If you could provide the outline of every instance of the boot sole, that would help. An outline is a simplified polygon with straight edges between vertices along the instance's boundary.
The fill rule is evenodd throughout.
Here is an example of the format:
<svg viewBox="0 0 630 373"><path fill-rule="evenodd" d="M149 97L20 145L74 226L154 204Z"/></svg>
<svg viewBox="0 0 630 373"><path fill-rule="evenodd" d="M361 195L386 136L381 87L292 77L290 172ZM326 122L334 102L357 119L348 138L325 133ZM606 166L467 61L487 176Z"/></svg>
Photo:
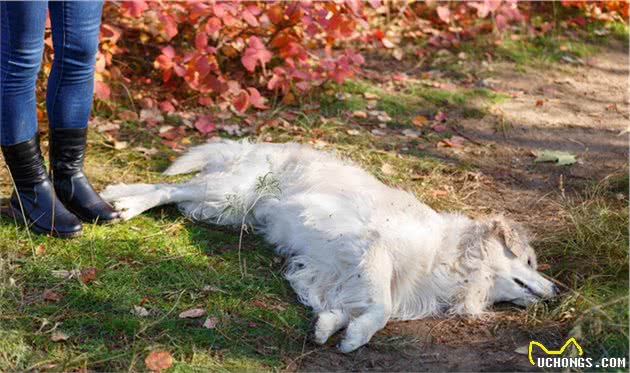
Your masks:
<svg viewBox="0 0 630 373"><path fill-rule="evenodd" d="M27 227L36 234L47 235L59 238L68 238L77 237L82 235L82 229L78 231L74 232L59 232L55 230L51 231L43 229L37 226L27 217L23 217L21 211L16 209L12 205L7 208L0 209L0 214L7 216L14 219L18 224L22 224L27 223Z"/></svg>

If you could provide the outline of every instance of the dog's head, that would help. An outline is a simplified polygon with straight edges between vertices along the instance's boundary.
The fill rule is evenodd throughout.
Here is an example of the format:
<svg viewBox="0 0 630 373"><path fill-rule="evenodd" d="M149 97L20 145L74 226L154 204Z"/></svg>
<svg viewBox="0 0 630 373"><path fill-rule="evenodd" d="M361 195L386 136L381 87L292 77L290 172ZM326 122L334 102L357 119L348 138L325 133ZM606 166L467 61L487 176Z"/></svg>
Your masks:
<svg viewBox="0 0 630 373"><path fill-rule="evenodd" d="M490 218L485 224L484 248L486 256L485 260L493 275L493 282L487 298L491 303L504 302L510 302L524 306L546 298L550 298L558 294L558 288L538 272L535 252L529 243L528 233L520 225L500 216Z"/></svg>

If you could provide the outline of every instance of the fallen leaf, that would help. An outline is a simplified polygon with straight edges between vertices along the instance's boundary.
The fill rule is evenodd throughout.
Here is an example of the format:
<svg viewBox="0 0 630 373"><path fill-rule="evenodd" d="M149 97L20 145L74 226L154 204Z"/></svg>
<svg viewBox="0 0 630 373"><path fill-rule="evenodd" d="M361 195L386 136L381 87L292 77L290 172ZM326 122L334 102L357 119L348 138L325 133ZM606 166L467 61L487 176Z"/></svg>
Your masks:
<svg viewBox="0 0 630 373"><path fill-rule="evenodd" d="M417 138L421 135L420 134L419 132L412 129L404 129L402 132L402 134L406 137L413 138Z"/></svg>
<svg viewBox="0 0 630 373"><path fill-rule="evenodd" d="M159 103L159 107L161 111L168 113L175 111L175 107L174 106L170 101L166 100Z"/></svg>
<svg viewBox="0 0 630 373"><path fill-rule="evenodd" d="M372 132L371 133L376 136L382 136L386 135L386 132L383 131L378 129L374 129L370 131Z"/></svg>
<svg viewBox="0 0 630 373"><path fill-rule="evenodd" d="M202 316L206 314L206 310L198 308L193 308L195 309L190 309L182 312L179 314L179 318L197 318Z"/></svg>
<svg viewBox="0 0 630 373"><path fill-rule="evenodd" d="M447 115L444 112L440 111L436 113L434 117L434 120L438 122L442 122L446 120L447 119Z"/></svg>
<svg viewBox="0 0 630 373"><path fill-rule="evenodd" d="M361 133L357 130L351 129L352 130L347 130L347 134L353 136L359 135Z"/></svg>
<svg viewBox="0 0 630 373"><path fill-rule="evenodd" d="M412 119L412 123L416 126L420 127L425 125L427 121L427 118L424 116L418 115L420 116L416 116Z"/></svg>
<svg viewBox="0 0 630 373"><path fill-rule="evenodd" d="M616 103L611 103L613 104L609 104L606 108L607 111L611 111L620 112L620 111Z"/></svg>
<svg viewBox="0 0 630 373"><path fill-rule="evenodd" d="M544 101L540 99L536 101L535 106L537 107L541 107L542 105L543 107Z"/></svg>
<svg viewBox="0 0 630 373"><path fill-rule="evenodd" d="M386 112L385 114L381 114L377 116L377 120L382 123L387 123L392 121L392 119Z"/></svg>
<svg viewBox="0 0 630 373"><path fill-rule="evenodd" d="M157 149L153 148L137 147L136 147L132 149L139 152L140 152L146 155L154 155L158 153L159 152Z"/></svg>
<svg viewBox="0 0 630 373"><path fill-rule="evenodd" d="M436 197L441 196L445 196L449 194L450 193L446 190L434 190L431 192L432 196Z"/></svg>
<svg viewBox="0 0 630 373"><path fill-rule="evenodd" d="M558 165L569 165L573 164L577 161L575 155L567 152L560 151L546 150L542 150L544 151L533 152L536 157L534 161L535 163L550 162L554 162Z"/></svg>
<svg viewBox="0 0 630 373"><path fill-rule="evenodd" d="M149 353L145 359L145 364L149 370L154 371L159 371L170 368L173 363L173 359L170 353L166 351L156 350Z"/></svg>
<svg viewBox="0 0 630 373"><path fill-rule="evenodd" d="M551 266L550 265L546 263L541 263L543 264L539 264L537 268L538 271L545 271L551 268Z"/></svg>
<svg viewBox="0 0 630 373"><path fill-rule="evenodd" d="M116 131L120 129L120 125L112 123L107 123L109 124L100 125L97 127L97 131L100 133L112 131Z"/></svg>
<svg viewBox="0 0 630 373"><path fill-rule="evenodd" d="M380 97L376 94L370 92L366 92L362 95L368 100L378 100L379 98Z"/></svg>
<svg viewBox="0 0 630 373"><path fill-rule="evenodd" d="M216 128L216 124L212 121L210 116L209 115L205 115L198 118L194 125L196 129L205 134L212 132Z"/></svg>
<svg viewBox="0 0 630 373"><path fill-rule="evenodd" d="M357 110L352 113L352 117L359 118L367 118L368 116L368 115L365 111Z"/></svg>
<svg viewBox="0 0 630 373"><path fill-rule="evenodd" d="M51 273L53 277L66 279L70 279L79 276L81 272L78 270L74 270L70 271L66 270L53 270L52 273Z"/></svg>
<svg viewBox="0 0 630 373"><path fill-rule="evenodd" d="M118 114L118 118L121 120L126 121L134 121L138 119L138 115L136 112L128 110L127 110Z"/></svg>
<svg viewBox="0 0 630 373"><path fill-rule="evenodd" d="M149 316L149 311L145 308L141 306L133 306L133 308L131 311L132 314L139 317L145 317Z"/></svg>
<svg viewBox="0 0 630 373"><path fill-rule="evenodd" d="M217 317L208 317L203 324L203 327L207 329L214 329L218 323L218 321L219 321Z"/></svg>
<svg viewBox="0 0 630 373"><path fill-rule="evenodd" d="M153 108L143 109L140 112L140 120L147 123L151 125L155 125L164 121L164 118L159 109L152 107Z"/></svg>
<svg viewBox="0 0 630 373"><path fill-rule="evenodd" d="M79 275L79 279L82 283L86 284L91 282L95 280L96 279L97 271L94 267L90 267L85 269L81 271Z"/></svg>
<svg viewBox="0 0 630 373"><path fill-rule="evenodd" d="M68 338L68 337L65 333L58 331L56 331L52 333L51 338L50 336L51 341L56 342L66 341Z"/></svg>
<svg viewBox="0 0 630 373"><path fill-rule="evenodd" d="M465 140L463 137L459 136L452 136L451 138L447 139L443 139L439 142L447 147L451 147L455 148L456 147L460 147L464 144Z"/></svg>
<svg viewBox="0 0 630 373"><path fill-rule="evenodd" d="M447 129L448 128L444 125L440 124L436 124L431 127L435 132L440 133L445 132Z"/></svg>
<svg viewBox="0 0 630 373"><path fill-rule="evenodd" d="M396 174L395 168L390 164L388 163L384 163L381 167L381 171L382 171L384 175L391 176L395 174Z"/></svg>
<svg viewBox="0 0 630 373"><path fill-rule="evenodd" d="M124 141L114 141L114 149L116 150L120 150L124 149L128 147L128 142Z"/></svg>
<svg viewBox="0 0 630 373"><path fill-rule="evenodd" d="M39 245L35 248L35 253L39 256L44 255L46 251L46 247L43 243Z"/></svg>
<svg viewBox="0 0 630 373"><path fill-rule="evenodd" d="M395 44L391 42L391 41L386 38L384 38L380 41L382 42L384 47L390 49L395 47Z"/></svg>
<svg viewBox="0 0 630 373"><path fill-rule="evenodd" d="M106 100L110 97L111 91L109 85L101 81L95 81L94 87L94 91L97 97L101 100Z"/></svg>
<svg viewBox="0 0 630 373"><path fill-rule="evenodd" d="M47 301L56 302L60 300L61 299L61 295L56 292L55 291L50 289L47 289L43 291L42 295L42 299Z"/></svg>

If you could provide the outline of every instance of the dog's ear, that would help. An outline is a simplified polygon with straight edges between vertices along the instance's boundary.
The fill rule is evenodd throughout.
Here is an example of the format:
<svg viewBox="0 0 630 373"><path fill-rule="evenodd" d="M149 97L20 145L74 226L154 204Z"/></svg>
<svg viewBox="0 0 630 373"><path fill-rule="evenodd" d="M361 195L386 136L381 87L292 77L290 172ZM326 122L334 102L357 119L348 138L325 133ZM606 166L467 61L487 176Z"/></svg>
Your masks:
<svg viewBox="0 0 630 373"><path fill-rule="evenodd" d="M495 236L499 238L503 243L505 247L509 249L514 255L518 257L523 254L523 250L518 234L502 216L498 216L491 219L490 224L490 234Z"/></svg>

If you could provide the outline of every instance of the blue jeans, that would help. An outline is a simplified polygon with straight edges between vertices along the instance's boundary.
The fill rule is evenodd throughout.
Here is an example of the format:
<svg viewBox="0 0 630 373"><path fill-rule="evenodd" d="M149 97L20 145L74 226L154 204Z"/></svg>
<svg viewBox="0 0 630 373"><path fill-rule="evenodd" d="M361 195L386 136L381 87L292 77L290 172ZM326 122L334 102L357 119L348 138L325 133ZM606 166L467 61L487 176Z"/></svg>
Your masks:
<svg viewBox="0 0 630 373"><path fill-rule="evenodd" d="M93 99L95 58L98 46L98 40L103 1L38 1L10 2L0 1L0 109L0 145L10 145L20 143L32 138L37 130L37 120L35 88L44 48L44 34L47 8L50 13L54 54L53 62L47 85L46 104L50 128L86 128L90 113Z"/></svg>

